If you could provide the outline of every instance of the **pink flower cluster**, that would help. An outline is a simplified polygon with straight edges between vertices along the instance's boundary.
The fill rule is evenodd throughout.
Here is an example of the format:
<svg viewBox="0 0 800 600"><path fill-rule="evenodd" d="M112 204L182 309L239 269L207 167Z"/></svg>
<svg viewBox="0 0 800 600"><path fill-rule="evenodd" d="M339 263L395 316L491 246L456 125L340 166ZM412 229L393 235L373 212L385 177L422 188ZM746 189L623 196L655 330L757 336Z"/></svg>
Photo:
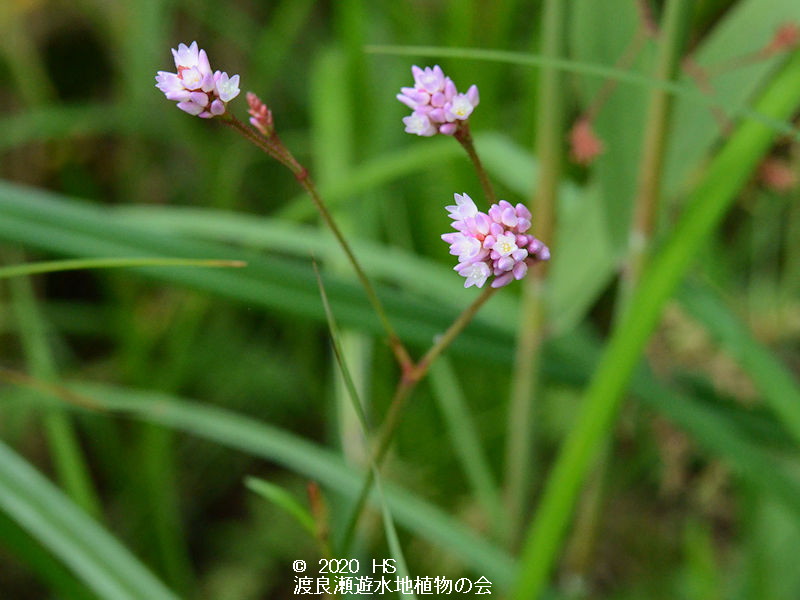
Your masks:
<svg viewBox="0 0 800 600"><path fill-rule="evenodd" d="M466 93L458 93L455 85L451 79L445 76L441 68L437 65L423 69L416 66L412 66L415 83L414 87L403 87L396 98L414 110L412 114L403 118L406 132L422 136L432 136L438 133L452 135L457 132L460 122L467 119L479 102L478 86L472 85Z"/></svg>
<svg viewBox="0 0 800 600"><path fill-rule="evenodd" d="M207 118L221 115L225 113L227 103L239 94L239 74L229 77L227 73L218 71L212 72L206 52L198 47L197 42L192 42L191 46L180 43L177 50L172 49L177 73L158 71L156 87L166 95L167 99L178 102L177 107L191 115Z"/></svg>
<svg viewBox="0 0 800 600"><path fill-rule="evenodd" d="M549 247L532 235L524 233L531 227L531 213L522 203L515 206L504 200L492 205L487 213L479 212L471 198L465 194L454 194L456 205L447 206L453 227L458 232L442 234L442 239L450 245L450 254L457 256L459 263L454 269L466 279L464 287L477 286L482 287L490 275L495 276L490 287L497 288L524 277L530 265L550 259Z"/></svg>

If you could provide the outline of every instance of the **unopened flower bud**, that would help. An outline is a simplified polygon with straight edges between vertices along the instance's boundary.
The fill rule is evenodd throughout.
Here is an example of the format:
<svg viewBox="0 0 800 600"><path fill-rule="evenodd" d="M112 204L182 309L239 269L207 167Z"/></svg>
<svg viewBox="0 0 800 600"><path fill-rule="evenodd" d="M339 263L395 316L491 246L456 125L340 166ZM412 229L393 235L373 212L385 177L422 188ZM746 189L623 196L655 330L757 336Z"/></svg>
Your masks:
<svg viewBox="0 0 800 600"><path fill-rule="evenodd" d="M255 93L247 92L247 101L250 108L248 112L251 116L250 121L251 125L257 129L266 137L270 137L274 131L274 123L271 110L265 105Z"/></svg>

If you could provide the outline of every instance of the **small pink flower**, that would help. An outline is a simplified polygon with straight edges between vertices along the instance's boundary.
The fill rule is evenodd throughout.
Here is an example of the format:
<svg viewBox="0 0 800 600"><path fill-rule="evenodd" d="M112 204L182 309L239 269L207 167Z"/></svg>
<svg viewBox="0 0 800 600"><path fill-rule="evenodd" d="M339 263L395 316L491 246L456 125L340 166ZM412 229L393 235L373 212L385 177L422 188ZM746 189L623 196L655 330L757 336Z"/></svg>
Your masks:
<svg viewBox="0 0 800 600"><path fill-rule="evenodd" d="M474 202L468 195L455 193L454 197L457 204L445 207L448 212L448 216L452 219L461 221L467 218L474 217L478 214L478 209Z"/></svg>
<svg viewBox="0 0 800 600"><path fill-rule="evenodd" d="M431 68L429 67L422 69L416 66L412 66L412 71L415 81L415 87L426 91L431 94L439 92L443 90L445 85L446 79L442 70L438 65Z"/></svg>
<svg viewBox="0 0 800 600"><path fill-rule="evenodd" d="M405 126L405 132L412 133L421 136L434 136L437 132L437 128L432 123L427 115L415 111L409 116L403 118L403 122Z"/></svg>
<svg viewBox="0 0 800 600"><path fill-rule="evenodd" d="M491 286L497 288L524 277L530 265L550 259L550 252L546 245L532 235L525 233L530 227L531 212L522 204L512 205L504 200L492 205L487 213L480 212L467 194L455 194L456 205L446 206L449 216L453 221L452 226L458 232L442 234L442 239L450 245L450 253L458 257L459 262L454 269L465 278L465 287L482 287L490 275L494 277Z"/></svg>
<svg viewBox="0 0 800 600"><path fill-rule="evenodd" d="M220 100L227 103L234 98L240 93L239 86L239 80L240 76L237 74L229 78L227 73L218 71L215 75L215 83L218 95Z"/></svg>
<svg viewBox="0 0 800 600"><path fill-rule="evenodd" d="M465 94L459 93L451 79L445 76L441 68L437 66L422 68L413 65L414 87L402 87L396 98L414 111L411 115L403 119L406 132L422 136L432 136L436 134L455 135L459 129L461 122L467 120L479 102L478 86L472 85Z"/></svg>
<svg viewBox="0 0 800 600"><path fill-rule="evenodd" d="M479 288L483 287L484 283L491 273L490 267L485 262L473 262L471 263L460 263L455 269L466 279L464 287L466 288L474 285Z"/></svg>
<svg viewBox="0 0 800 600"><path fill-rule="evenodd" d="M464 120L469 117L479 102L478 88L473 84L466 94L459 94L454 97L450 104L448 115L453 120Z"/></svg>
<svg viewBox="0 0 800 600"><path fill-rule="evenodd" d="M156 87L163 92L169 100L176 101L179 108L189 114L203 118L211 118L225 113L227 103L239 95L239 74L229 78L228 73L217 71L213 73L205 51L198 48L196 40L189 47L182 43L172 51L175 62L177 73L158 71L156 78Z"/></svg>
<svg viewBox="0 0 800 600"><path fill-rule="evenodd" d="M502 257L506 257L516 250L517 250L516 237L513 233L506 233L498 236L495 242L492 246L492 250Z"/></svg>

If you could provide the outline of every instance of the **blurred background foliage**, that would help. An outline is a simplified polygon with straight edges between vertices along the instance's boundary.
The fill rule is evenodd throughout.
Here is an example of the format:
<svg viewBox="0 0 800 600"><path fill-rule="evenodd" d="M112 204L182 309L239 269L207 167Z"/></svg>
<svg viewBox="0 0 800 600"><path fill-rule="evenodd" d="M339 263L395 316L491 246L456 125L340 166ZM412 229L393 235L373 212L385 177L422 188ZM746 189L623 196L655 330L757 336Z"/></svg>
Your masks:
<svg viewBox="0 0 800 600"><path fill-rule="evenodd" d="M411 82L410 65L440 64L462 90L476 82L482 101L470 120L482 158L504 199L528 202L536 189L538 162L534 152L540 69L509 60L481 61L469 48L539 52L542 3L524 0L358 1L4 0L0 4L0 255L2 265L66 257L181 257L246 259L244 270L169 267L74 271L0 280L0 439L8 448L0 454L0 596L12 598L168 597L131 559L100 551L115 538L181 598L292 598L294 558L316 565L321 548L287 511L245 487L244 477L257 476L280 487L306 507L308 481L320 482L335 540L345 524L365 460L362 437L337 371L309 254L319 260L349 365L371 419L379 424L399 374L360 287L291 174L217 122L199 121L177 110L153 87L156 70L173 70L169 49L196 39L217 69L241 74L243 86L269 103L282 139L308 167L383 296L400 337L419 354L476 295L462 288L440 236L449 225L443 207L457 191L479 196L479 181L453 140L410 138L399 121L408 112L393 96ZM800 220L797 129L772 121L777 141L746 179L720 226L703 247L650 342L614 431L595 510L577 510L593 524L573 527L549 592L551 598L798 598L800 592L794 549L800 544L800 402L796 378L800 357ZM657 44L662 2L576 0L569 5L562 34L566 58L561 153L567 161L561 176L547 299L549 340L543 351L543 379L537 399L530 513L612 325L619 270L626 257ZM412 575L489 577L500 596L511 590L518 547L502 534L501 477L520 288L512 285L493 298L415 393L383 478ZM691 191L738 121L797 50L797 0L704 0L692 4L667 140L657 241L668 237ZM391 555L377 511L366 518L353 554L366 563ZM458 50L454 56L365 52L367 44L442 46ZM584 72L580 65L605 65L642 77L618 82ZM598 155L579 143L573 127L586 117L603 150ZM87 511L101 526L70 529L72 502ZM94 573L63 558L86 551L101 567ZM88 410L63 401L65 386L94 402ZM29 471L32 466L48 476L71 500ZM244 119L243 96L228 108ZM119 590L132 580L142 587L126 596Z"/></svg>

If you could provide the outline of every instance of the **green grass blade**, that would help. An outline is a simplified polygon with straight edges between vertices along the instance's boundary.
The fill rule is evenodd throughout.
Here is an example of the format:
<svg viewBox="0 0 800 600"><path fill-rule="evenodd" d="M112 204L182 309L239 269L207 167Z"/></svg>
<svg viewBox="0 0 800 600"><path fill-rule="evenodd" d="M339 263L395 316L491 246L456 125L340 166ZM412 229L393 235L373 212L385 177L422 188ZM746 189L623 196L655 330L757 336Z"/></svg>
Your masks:
<svg viewBox="0 0 800 600"><path fill-rule="evenodd" d="M316 228L269 217L260 217L223 211L177 207L126 207L114 212L127 222L140 228L175 236L229 243L236 242L254 248L306 258L310 253L317 257L325 257L337 252L337 244L328 236L321 236ZM447 305L460 312L472 302L474 295L453 289L452 268L396 248L389 247L367 240L359 239L352 244L354 251L360 258L366 270L377 279L395 284L418 295L435 301L437 305ZM516 300L509 296L497 296L477 317L478 321L490 322L506 332L513 333L515 324L512 316L516 311Z"/></svg>
<svg viewBox="0 0 800 600"><path fill-rule="evenodd" d="M365 440L369 434L366 416L363 410L363 405L346 362L342 346L341 336L325 292L325 288L318 270L316 272L321 298L323 302L330 333L335 351L335 357L343 378L348 396ZM408 577L409 573L405 557L400 544L391 510L387 501L381 481L381 475L379 465L370 454L370 465L372 476L368 485L374 482L388 545L392 556L398 565L399 576ZM360 511L356 511L351 527L355 529ZM417 598L413 594L403 594L404 598ZM348 530L344 536L346 541L353 532ZM347 543L345 543L343 552L347 552Z"/></svg>
<svg viewBox="0 0 800 600"><path fill-rule="evenodd" d="M346 465L338 455L288 432L220 408L179 400L167 395L148 392L127 390L110 386L82 384L74 389L92 400L92 404L102 409L125 413L133 417L189 433L221 445L272 461L334 490L353 501L360 490L362 475ZM509 586L514 572L513 560L509 555L473 532L439 509L397 486L384 483L384 490L388 504L397 522L426 540L459 558L466 564L479 571L499 586Z"/></svg>
<svg viewBox="0 0 800 600"><path fill-rule="evenodd" d="M71 259L12 265L5 267L0 267L0 279L14 277L45 273L87 269L115 268L153 266L183 266L206 267L245 267L246 262L233 260L197 259L167 258L93 258L89 259Z"/></svg>
<svg viewBox="0 0 800 600"><path fill-rule="evenodd" d="M39 580L49 587L53 597L66 598L73 600L96 600L97 596L90 591L72 572L45 548L8 516L0 510L0 546L13 553L15 560L26 565L36 576Z"/></svg>
<svg viewBox="0 0 800 600"><path fill-rule="evenodd" d="M475 495L492 524L492 529L500 535L505 525L502 502L496 481L481 443L479 434L462 389L452 365L447 356L442 356L431 365L429 376L433 393L443 417L453 450Z"/></svg>
<svg viewBox="0 0 800 600"><path fill-rule="evenodd" d="M93 205L0 181L0 238L57 253L85 257L149 257L178 256L189 257L215 256L221 259L247 260L247 267L242 269L195 269L164 267L133 267L137 272L163 281L219 294L224 297L321 321L323 313L309 259L297 260L271 254L266 256L220 243L212 243L161 234L126 222L125 217ZM448 307L393 290L377 288L393 322L404 341L427 347L433 337L444 331L457 313ZM382 330L361 289L349 278L335 274L328 278L326 286L331 303L342 325L354 325L365 331L379 334ZM480 319L463 332L453 347L483 356L497 356L507 351L507 343ZM453 293L449 284L450 295L460 295L467 304L472 296L467 289ZM513 322L500 316L508 331L513 331Z"/></svg>
<svg viewBox="0 0 800 600"><path fill-rule="evenodd" d="M133 133L133 127L127 122L119 108L103 104L83 104L74 106L68 105L46 106L0 118L0 129L4 134L0 139L0 150L5 150L37 141L70 138L80 135L88 135L116 133Z"/></svg>
<svg viewBox="0 0 800 600"><path fill-rule="evenodd" d="M98 596L112 600L173 600L178 598L160 582L126 549L112 536L73 504L63 494L9 447L0 442L0 508L72 569Z"/></svg>
<svg viewBox="0 0 800 600"><path fill-rule="evenodd" d="M624 392L644 347L660 316L662 309L706 238L711 233L773 139L774 131L757 121L745 121L711 163L701 182L688 199L686 210L663 249L654 257L633 297L629 310L614 333L586 394L583 406L575 425L566 438L550 477L523 550L520 578L514 596L520 600L529 600L540 595L557 556L578 492L601 440L610 430ZM765 92L759 104L759 110L775 119L782 119L791 115L800 100L800 52L795 54Z"/></svg>
<svg viewBox="0 0 800 600"><path fill-rule="evenodd" d="M51 404L40 418L49 443L49 449L58 481L72 501L94 518L101 516L101 505L73 422L62 406ZM48 324L41 312L41 308L30 281L26 278L18 278L8 283L20 336L29 370L36 379L55 383L59 377L57 363L51 344ZM0 253L5 259L10 257L7 253Z"/></svg>
<svg viewBox="0 0 800 600"><path fill-rule="evenodd" d="M283 510L294 518L311 536L315 536L316 529L314 520L308 509L303 506L289 493L281 487L257 477L247 477L245 480L246 487L264 498Z"/></svg>
<svg viewBox="0 0 800 600"><path fill-rule="evenodd" d="M380 507L389 550L392 557L395 561L397 566L397 574L399 577L410 578L410 575L405 557L402 550L397 532L388 502L387 502L380 476L377 467L373 465L375 486ZM417 596L412 592L410 593L401 593L401 597L416 600Z"/></svg>

